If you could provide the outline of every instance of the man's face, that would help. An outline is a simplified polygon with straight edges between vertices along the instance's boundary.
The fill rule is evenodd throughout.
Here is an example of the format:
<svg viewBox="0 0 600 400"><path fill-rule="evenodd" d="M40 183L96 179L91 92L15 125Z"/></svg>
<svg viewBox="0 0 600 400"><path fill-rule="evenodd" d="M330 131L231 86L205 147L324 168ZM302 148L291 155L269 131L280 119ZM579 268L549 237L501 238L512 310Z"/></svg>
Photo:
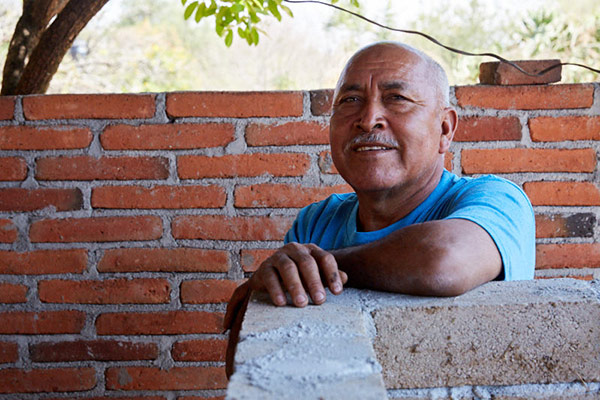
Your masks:
<svg viewBox="0 0 600 400"><path fill-rule="evenodd" d="M384 45L370 48L353 59L340 78L333 104L333 112L330 123L330 140L333 161L340 174L358 193L421 188L443 162L440 154L447 150L441 146L443 110L432 76L431 67L416 54L395 46Z"/></svg>

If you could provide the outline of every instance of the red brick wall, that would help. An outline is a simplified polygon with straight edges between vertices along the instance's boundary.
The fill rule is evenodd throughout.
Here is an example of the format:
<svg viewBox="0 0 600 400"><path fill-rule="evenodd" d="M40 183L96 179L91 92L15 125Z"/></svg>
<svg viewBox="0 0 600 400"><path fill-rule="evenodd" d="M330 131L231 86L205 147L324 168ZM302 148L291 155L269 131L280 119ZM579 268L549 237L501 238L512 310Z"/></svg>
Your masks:
<svg viewBox="0 0 600 400"><path fill-rule="evenodd" d="M278 245L299 207L338 191L349 190L333 168L327 146L327 127L331 90L308 92L217 93L179 93L131 95L85 95L0 97L0 400L12 394L56 393L69 398L101 398L116 394L138 399L198 399L223 397L226 384L223 369L225 338L220 332L225 303L236 284ZM461 123L446 164L456 174L496 173L521 184L535 205L538 242L537 277L600 278L600 197L598 160L600 148L600 87L596 84L509 87L483 86L455 87L452 100L460 111Z"/></svg>

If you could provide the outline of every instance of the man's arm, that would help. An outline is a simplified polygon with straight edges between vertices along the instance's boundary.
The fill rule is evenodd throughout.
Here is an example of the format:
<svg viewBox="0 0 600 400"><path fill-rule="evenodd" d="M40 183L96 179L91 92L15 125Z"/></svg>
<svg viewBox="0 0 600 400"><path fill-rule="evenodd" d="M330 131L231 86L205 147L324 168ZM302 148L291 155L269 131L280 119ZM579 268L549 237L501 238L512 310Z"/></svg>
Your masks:
<svg viewBox="0 0 600 400"><path fill-rule="evenodd" d="M447 219L412 225L396 231L382 239L363 245L332 251L339 268L347 273L349 278L348 286L373 289L407 294L437 296L456 296L495 278L502 272L502 261L498 250L493 240L485 230L473 222L462 219Z"/></svg>

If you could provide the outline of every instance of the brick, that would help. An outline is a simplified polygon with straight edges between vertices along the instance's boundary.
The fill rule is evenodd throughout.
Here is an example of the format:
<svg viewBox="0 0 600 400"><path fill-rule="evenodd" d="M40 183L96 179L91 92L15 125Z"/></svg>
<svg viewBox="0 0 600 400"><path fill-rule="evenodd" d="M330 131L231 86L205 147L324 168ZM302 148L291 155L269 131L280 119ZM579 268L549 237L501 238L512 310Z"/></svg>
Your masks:
<svg viewBox="0 0 600 400"><path fill-rule="evenodd" d="M30 393L53 392L62 392L83 391L93 389L96 385L96 378L94 368L64 368L42 369L25 370L15 369L8 369L0 370L0 393Z"/></svg>
<svg viewBox="0 0 600 400"><path fill-rule="evenodd" d="M573 215L555 214L538 214L535 216L536 232L536 237L541 238L574 237L592 237L594 233L594 227L596 223L596 218L594 214L590 213L578 213Z"/></svg>
<svg viewBox="0 0 600 400"><path fill-rule="evenodd" d="M237 282L229 280L222 280L209 279L205 280L188 280L181 283L181 303L198 304L217 303L228 302L233 292L239 284Z"/></svg>
<svg viewBox="0 0 600 400"><path fill-rule="evenodd" d="M235 128L232 124L207 123L205 124L165 124L133 126L129 125L118 125L108 126L100 137L101 144L106 150L145 149L149 150L168 149L191 149L224 146L233 141Z"/></svg>
<svg viewBox="0 0 600 400"><path fill-rule="evenodd" d="M223 367L174 367L168 370L152 367L116 367L106 369L106 387L110 390L192 390L215 389L224 389L227 385L227 379Z"/></svg>
<svg viewBox="0 0 600 400"><path fill-rule="evenodd" d="M30 357L33 362L62 362L85 361L116 361L139 360L155 360L159 354L158 344L154 343L140 343L112 340L76 340L74 341L46 342L31 344L29 348Z"/></svg>
<svg viewBox="0 0 600 400"><path fill-rule="evenodd" d="M311 113L316 116L327 115L331 115L333 99L334 89L322 89L320 90L316 90L310 91Z"/></svg>
<svg viewBox="0 0 600 400"><path fill-rule="evenodd" d="M335 193L344 193L353 192L352 188L348 185L325 186L319 187L307 187L284 184L256 184L258 185L242 186L236 187L234 194L236 207L241 208L273 207L282 208L299 208L324 199Z"/></svg>
<svg viewBox="0 0 600 400"><path fill-rule="evenodd" d="M47 303L69 303L92 304L151 304L170 303L171 286L166 279L131 279L123 278L99 281L85 280L86 281L54 280L41 281L37 284L40 301Z"/></svg>
<svg viewBox="0 0 600 400"><path fill-rule="evenodd" d="M115 313L101 314L96 321L97 335L163 335L186 334L213 333L221 333L223 329L223 313L199 311L169 311L167 312L139 313Z"/></svg>
<svg viewBox="0 0 600 400"><path fill-rule="evenodd" d="M473 107L499 109L520 109L524 110L545 109L556 109L587 108L593 106L594 88L592 84L561 84L559 85L527 86L462 86L454 88L459 107Z"/></svg>
<svg viewBox="0 0 600 400"><path fill-rule="evenodd" d="M11 96L0 96L0 120L9 120L14 118L15 97Z"/></svg>
<svg viewBox="0 0 600 400"><path fill-rule="evenodd" d="M575 279L583 281L590 281L594 280L594 276L592 274L584 275L577 275L573 274L574 270L568 269L567 273L558 275L548 276L543 276L537 275L533 278L536 279L551 279L568 278ZM538 272L540 271L539 269Z"/></svg>
<svg viewBox="0 0 600 400"><path fill-rule="evenodd" d="M444 154L444 168L449 171L452 171L453 167L454 154L451 152L449 151Z"/></svg>
<svg viewBox="0 0 600 400"><path fill-rule="evenodd" d="M28 252L0 251L0 274L31 275L59 274L70 273L82 273L86 270L87 264L87 250L83 249L69 249L67 250L39 250Z"/></svg>
<svg viewBox="0 0 600 400"><path fill-rule="evenodd" d="M216 215L203 215L201 216L183 216L175 217L172 224L172 234L177 239L204 239L227 240L273 240L282 241L285 234L292 224L294 218L276 216L272 217L231 217Z"/></svg>
<svg viewBox="0 0 600 400"><path fill-rule="evenodd" d="M52 188L34 189L12 188L0 189L0 211L31 211L43 209L47 207L52 207L57 211L68 211L81 209L83 204L83 197L82 192L78 189L56 189Z"/></svg>
<svg viewBox="0 0 600 400"><path fill-rule="evenodd" d="M12 243L16 241L18 236L17 228L16 227L12 220L8 219L0 219L0 243ZM1 266L1 260L0 263Z"/></svg>
<svg viewBox="0 0 600 400"><path fill-rule="evenodd" d="M537 74L553 66L554 68L539 76L528 76L509 64L504 62L485 62L480 64L479 82L483 84L494 85L523 85L544 84L560 82L562 66L560 65L561 61L558 59L549 59L545 60L524 60L510 61L527 72L533 74Z"/></svg>
<svg viewBox="0 0 600 400"><path fill-rule="evenodd" d="M587 206L600 205L600 190L591 182L573 182L551 181L538 181L534 182L525 182L523 188L533 205L551 205L574 206Z"/></svg>
<svg viewBox="0 0 600 400"><path fill-rule="evenodd" d="M155 110L155 95L121 94L69 94L67 95L51 95L29 96L23 98L23 111L26 119L32 120L51 119L117 119L140 118L150 118L154 116Z"/></svg>
<svg viewBox="0 0 600 400"><path fill-rule="evenodd" d="M33 222L30 229L30 240L37 243L42 242L58 242L62 243L75 242L99 242L122 241L138 241L159 239L162 235L162 220L156 216L133 216L131 217L105 217L53 219L49 219Z"/></svg>
<svg viewBox="0 0 600 400"><path fill-rule="evenodd" d="M103 272L140 272L144 271L155 272L227 272L230 267L230 260L227 251L189 248L128 248L126 249L116 249L106 250L97 267L98 271Z"/></svg>
<svg viewBox="0 0 600 400"><path fill-rule="evenodd" d="M42 158L36 161L36 179L43 180L121 180L144 179L166 179L169 175L169 163L167 158L161 157L106 157L96 158L89 156L79 156L67 157L63 156Z"/></svg>
<svg viewBox="0 0 600 400"><path fill-rule="evenodd" d="M252 272L256 271L261 264L265 260L274 253L276 249L241 249L241 264L244 272Z"/></svg>
<svg viewBox="0 0 600 400"><path fill-rule="evenodd" d="M0 342L0 364L5 363L12 363L17 362L19 358L18 349L18 344L11 342Z"/></svg>
<svg viewBox="0 0 600 400"><path fill-rule="evenodd" d="M321 172L327 174L337 174L339 173L332 160L331 151L327 150L323 151L319 154L318 163Z"/></svg>
<svg viewBox="0 0 600 400"><path fill-rule="evenodd" d="M166 106L167 113L172 117L229 117L236 118L259 117L274 117L301 116L303 112L303 92L185 92L167 94Z"/></svg>
<svg viewBox="0 0 600 400"><path fill-rule="evenodd" d="M280 124L250 124L246 129L246 141L249 146L270 146L303 145L329 144L329 124L321 122L300 121L298 122L291 122Z"/></svg>
<svg viewBox="0 0 600 400"><path fill-rule="evenodd" d="M550 142L565 141L600 140L600 117L576 116L568 116L564 117L539 117L530 119L528 123L532 141L546 141Z"/></svg>
<svg viewBox="0 0 600 400"><path fill-rule="evenodd" d="M227 196L224 188L218 185L200 186L154 186L150 188L139 186L105 186L92 189L91 204L93 208L153 209L205 208L219 208L225 206Z"/></svg>
<svg viewBox="0 0 600 400"><path fill-rule="evenodd" d="M63 311L51 311L29 312L17 311L19 312L0 312L0 334L30 334L34 335L45 334L57 334L80 333L83 328L85 321L85 315L82 311L68 310Z"/></svg>
<svg viewBox="0 0 600 400"><path fill-rule="evenodd" d="M179 177L183 179L215 178L236 177L241 176L245 177L258 176L265 174L276 176L302 176L307 172L310 165L310 158L307 154L293 153L270 154L260 153L254 154L229 155L217 157L189 155L181 156L177 159Z"/></svg>
<svg viewBox="0 0 600 400"><path fill-rule="evenodd" d="M522 134L521 129L521 123L517 117L461 117L459 121L455 135L453 140L457 142L480 141L514 141L521 140Z"/></svg>
<svg viewBox="0 0 600 400"><path fill-rule="evenodd" d="M462 150L462 171L467 174L530 172L593 172L596 167L596 151L590 148L582 149L546 149L513 148L509 149L468 149Z"/></svg>
<svg viewBox="0 0 600 400"><path fill-rule="evenodd" d="M206 339L204 340L197 340L181 341L174 343L171 353L172 357L175 361L225 361L225 355L228 341L219 339Z"/></svg>
<svg viewBox="0 0 600 400"><path fill-rule="evenodd" d="M0 158L0 181L20 181L24 180L27 176L27 167L26 163L24 159L19 157L7 157L3 158Z"/></svg>
<svg viewBox="0 0 600 400"><path fill-rule="evenodd" d="M579 244L573 243L567 243L563 244L538 244L536 247L536 269L580 268L600 268L600 243L583 243Z"/></svg>
<svg viewBox="0 0 600 400"><path fill-rule="evenodd" d="M27 301L26 297L28 288L25 285L0 282L0 303L24 303Z"/></svg>
<svg viewBox="0 0 600 400"><path fill-rule="evenodd" d="M0 127L0 150L42 150L65 149L76 149L85 148L89 146L92 140L92 134L88 128L75 128L66 126L56 127L10 126Z"/></svg>

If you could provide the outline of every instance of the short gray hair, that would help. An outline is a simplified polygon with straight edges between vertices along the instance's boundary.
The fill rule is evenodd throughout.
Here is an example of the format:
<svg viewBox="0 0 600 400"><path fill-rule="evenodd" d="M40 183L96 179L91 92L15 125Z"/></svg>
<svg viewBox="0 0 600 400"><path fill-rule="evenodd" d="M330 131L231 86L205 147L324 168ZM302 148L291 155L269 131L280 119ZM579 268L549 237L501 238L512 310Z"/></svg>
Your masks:
<svg viewBox="0 0 600 400"><path fill-rule="evenodd" d="M427 63L433 73L433 78L436 89L436 91L441 102L441 107L446 107L450 106L449 95L449 84L446 72L438 62L422 51L404 43L393 41L381 41L366 46L357 51L350 59L347 63L340 77L340 78L345 74L345 70L354 58L369 48L382 45L389 45L399 47L407 51L414 53ZM336 87L336 93L339 88Z"/></svg>

